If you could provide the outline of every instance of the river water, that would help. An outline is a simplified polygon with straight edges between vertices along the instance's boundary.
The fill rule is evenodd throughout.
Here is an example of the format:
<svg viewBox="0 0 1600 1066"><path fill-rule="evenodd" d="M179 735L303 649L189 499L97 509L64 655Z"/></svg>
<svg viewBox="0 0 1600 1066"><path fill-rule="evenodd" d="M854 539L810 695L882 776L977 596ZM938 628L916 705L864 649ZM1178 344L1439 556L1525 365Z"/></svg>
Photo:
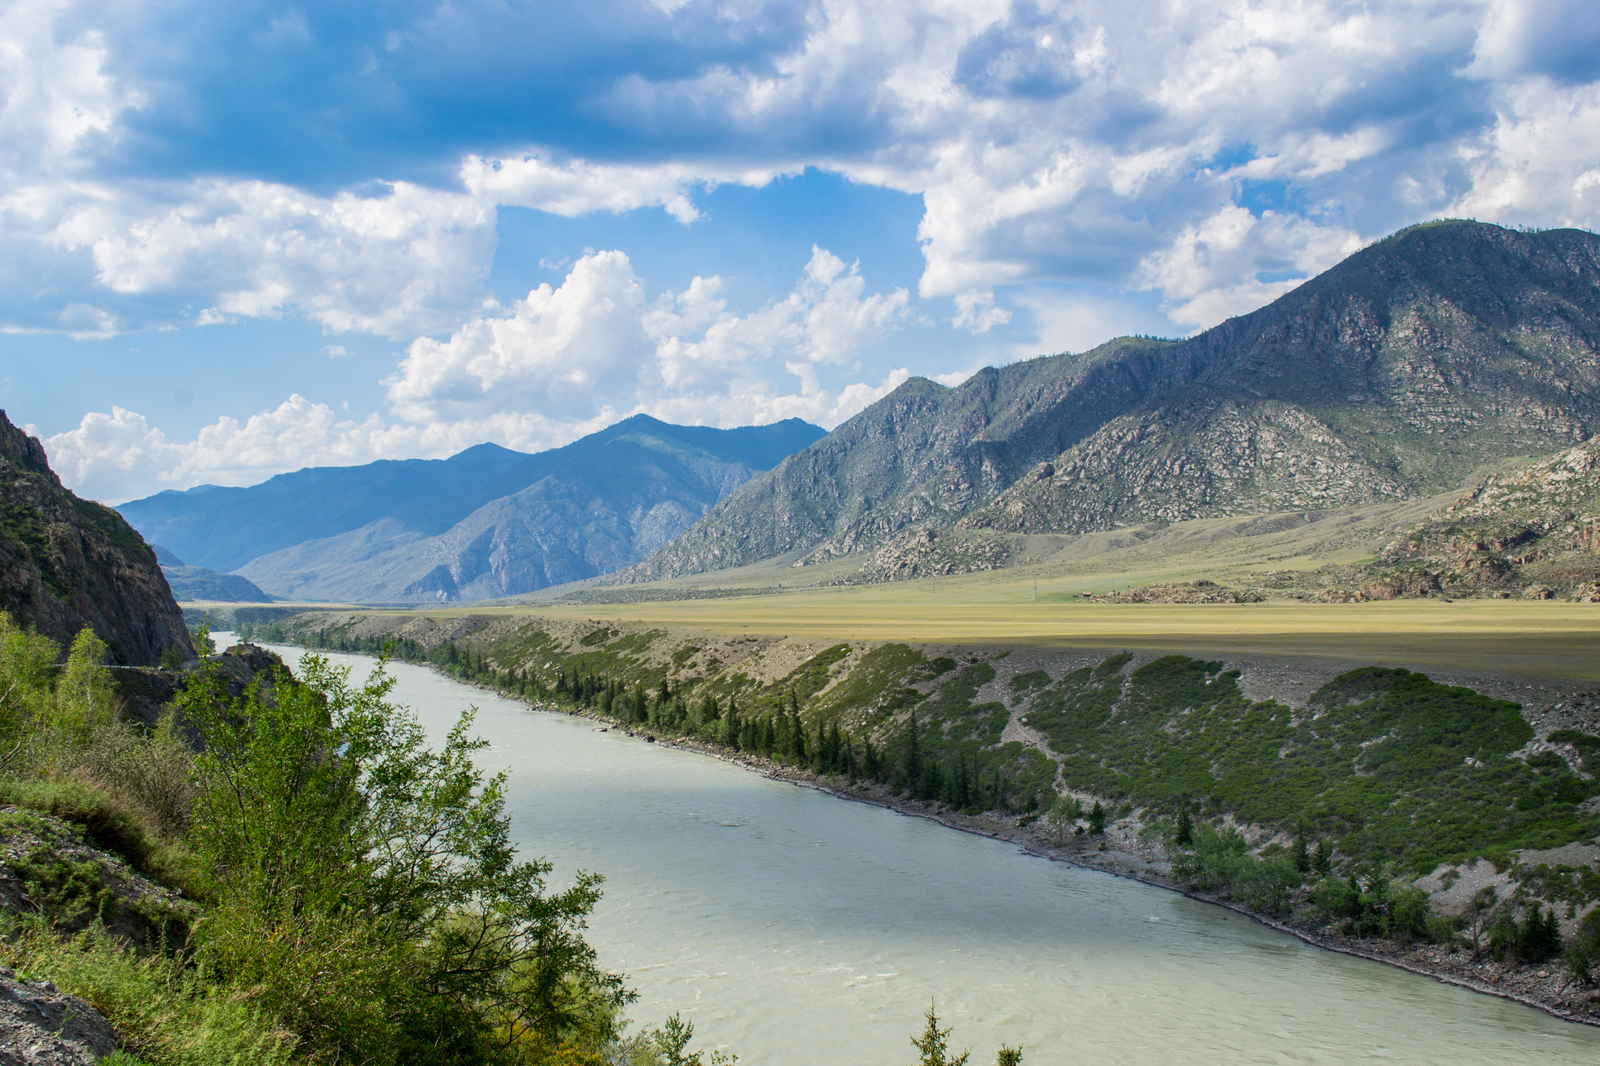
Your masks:
<svg viewBox="0 0 1600 1066"><path fill-rule="evenodd" d="M1600 1031L1385 966L1315 949L1224 910L1134 882L1025 855L1010 845L771 780L719 760L651 744L568 715L538 712L415 666L395 664L395 700L408 704L438 737L469 704L478 706L477 733L492 743L480 764L509 771L508 806L519 847L555 863L555 885L581 867L606 876L605 895L593 914L588 936L609 968L624 972L640 996L628 1014L649 1025L678 1010L696 1026L696 1046L728 1048L748 1066L893 1066L917 1061L909 1040L932 998L952 1033L952 1050L973 1047L972 1066L988 1066L1001 1042L1025 1045L1027 1064L1236 1064L1241 1063L1592 1064L1600 1060ZM372 659L333 655L364 678ZM276 648L291 663L299 650Z"/></svg>

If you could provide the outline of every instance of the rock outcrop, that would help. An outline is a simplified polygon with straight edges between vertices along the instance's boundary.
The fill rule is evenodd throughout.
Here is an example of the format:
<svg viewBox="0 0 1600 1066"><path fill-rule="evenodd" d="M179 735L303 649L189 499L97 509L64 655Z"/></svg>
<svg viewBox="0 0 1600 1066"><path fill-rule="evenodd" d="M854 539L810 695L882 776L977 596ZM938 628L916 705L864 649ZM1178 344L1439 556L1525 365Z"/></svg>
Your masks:
<svg viewBox="0 0 1600 1066"><path fill-rule="evenodd" d="M1487 476L1461 499L1382 548L1379 565L1399 569L1432 586L1406 590L1406 594L1480 595L1501 593L1530 599L1589 598L1600 579L1600 443L1589 442L1527 465Z"/></svg>
<svg viewBox="0 0 1600 1066"><path fill-rule="evenodd" d="M91 1066L117 1050L118 1040L110 1024L100 1012L80 998L61 993L49 982L19 980L13 971L0 967L0 1066Z"/></svg>
<svg viewBox="0 0 1600 1066"><path fill-rule="evenodd" d="M92 501L82 500L63 487L49 466L41 443L13 425L0 410L0 606L22 626L31 626L67 647L86 624L108 645L113 662L122 665L153 665L168 647L177 646L186 658L194 656L189 633L151 548L116 511Z"/></svg>

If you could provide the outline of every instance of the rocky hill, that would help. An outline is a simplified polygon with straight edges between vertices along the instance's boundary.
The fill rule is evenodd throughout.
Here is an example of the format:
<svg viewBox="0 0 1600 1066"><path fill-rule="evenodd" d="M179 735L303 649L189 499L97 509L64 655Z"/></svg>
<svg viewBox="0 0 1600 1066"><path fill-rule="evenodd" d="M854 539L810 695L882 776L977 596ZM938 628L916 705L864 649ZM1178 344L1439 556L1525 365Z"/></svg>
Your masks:
<svg viewBox="0 0 1600 1066"><path fill-rule="evenodd" d="M691 526L715 504L754 476L824 434L819 428L795 419L767 426L724 430L670 425L646 416L635 416L566 447L534 455L453 496L409 501L379 518L334 536L309 540L250 560L237 571L271 594L286 598L365 602L461 601L505 597L604 574L640 561Z"/></svg>
<svg viewBox="0 0 1600 1066"><path fill-rule="evenodd" d="M153 665L175 644L187 658L194 656L189 633L152 550L117 512L98 503L82 500L63 487L49 466L41 443L11 424L0 410L0 606L22 626L31 626L66 647L86 624L107 644L114 662L125 665Z"/></svg>
<svg viewBox="0 0 1600 1066"><path fill-rule="evenodd" d="M1501 594L1547 598L1559 596L1600 599L1600 443L1590 442L1516 470L1490 475L1459 501L1383 548L1380 561L1384 566L1412 573L1418 590L1442 595Z"/></svg>
<svg viewBox="0 0 1600 1066"><path fill-rule="evenodd" d="M953 391L916 379L733 495L675 543L624 576L630 581L678 576L781 556L800 563L874 550L907 530L953 526L1026 533L1082 532L1141 522L1331 507L1418 497L1456 488L1486 463L1556 451L1587 439L1600 423L1600 236L1580 231L1518 232L1468 221L1414 226L1358 253L1270 305L1178 343L1124 338L1085 354L1054 356L981 372Z"/></svg>

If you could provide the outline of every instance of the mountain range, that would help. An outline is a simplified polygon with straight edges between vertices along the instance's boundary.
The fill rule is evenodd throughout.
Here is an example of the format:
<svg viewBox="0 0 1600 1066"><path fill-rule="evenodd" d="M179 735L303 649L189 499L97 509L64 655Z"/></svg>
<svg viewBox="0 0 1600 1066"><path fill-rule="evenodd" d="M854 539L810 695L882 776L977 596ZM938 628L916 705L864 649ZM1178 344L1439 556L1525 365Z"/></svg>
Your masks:
<svg viewBox="0 0 1600 1066"><path fill-rule="evenodd" d="M930 531L952 529L1079 534L1139 523L1336 507L1411 499L1458 488L1489 465L1572 447L1600 428L1600 237L1582 230L1521 231L1451 220L1412 227L1364 249L1265 307L1182 341L1122 337L1083 354L1064 354L983 370L953 390L916 377L818 442L741 487L669 546L611 579L623 583L677 577L769 560L800 566L925 540Z"/></svg>
<svg viewBox="0 0 1600 1066"><path fill-rule="evenodd" d="M406 602L475 600L519 594L607 573L638 561L666 544L747 480L824 435L821 429L796 418L762 427L727 429L675 426L639 414L564 447L531 455L484 443L445 460L384 461L356 467L304 469L248 488L199 487L182 492L170 491L122 505L118 510L150 541L193 567L236 573L278 598L356 602Z"/></svg>

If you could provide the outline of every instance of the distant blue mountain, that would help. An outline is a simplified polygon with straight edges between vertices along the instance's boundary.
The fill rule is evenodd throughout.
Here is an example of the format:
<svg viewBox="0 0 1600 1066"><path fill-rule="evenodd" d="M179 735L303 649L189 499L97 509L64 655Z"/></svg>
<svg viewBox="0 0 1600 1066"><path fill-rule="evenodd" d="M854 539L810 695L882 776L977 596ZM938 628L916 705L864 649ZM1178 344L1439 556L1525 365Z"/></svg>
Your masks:
<svg viewBox="0 0 1600 1066"><path fill-rule="evenodd" d="M301 469L244 489L207 486L158 494L117 508L141 534L196 567L241 572L276 597L364 601L478 599L524 592L629 566L672 539L739 485L824 436L824 430L798 419L730 430L670 425L640 414L559 449L528 455L485 443L443 460L380 461L362 466Z"/></svg>
<svg viewBox="0 0 1600 1066"><path fill-rule="evenodd" d="M160 544L152 544L153 551L175 599L180 602L210 601L217 602L269 603L274 599L241 575L223 574L207 568L189 566L173 553Z"/></svg>

